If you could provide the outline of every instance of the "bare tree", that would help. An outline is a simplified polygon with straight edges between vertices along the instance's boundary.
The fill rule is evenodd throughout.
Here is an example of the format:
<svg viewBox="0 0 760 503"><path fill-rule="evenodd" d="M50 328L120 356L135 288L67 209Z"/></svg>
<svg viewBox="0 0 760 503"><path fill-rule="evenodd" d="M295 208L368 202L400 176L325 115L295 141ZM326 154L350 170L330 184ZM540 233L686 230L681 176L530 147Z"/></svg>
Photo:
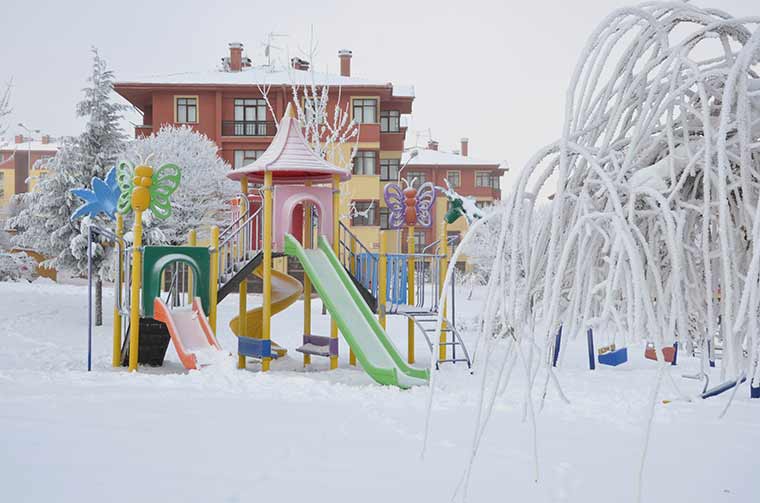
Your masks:
<svg viewBox="0 0 760 503"><path fill-rule="evenodd" d="M12 83L12 79L6 83L4 90L0 94L0 138L7 132L7 127L5 123L5 117L9 115L12 111L10 106L10 102Z"/></svg>

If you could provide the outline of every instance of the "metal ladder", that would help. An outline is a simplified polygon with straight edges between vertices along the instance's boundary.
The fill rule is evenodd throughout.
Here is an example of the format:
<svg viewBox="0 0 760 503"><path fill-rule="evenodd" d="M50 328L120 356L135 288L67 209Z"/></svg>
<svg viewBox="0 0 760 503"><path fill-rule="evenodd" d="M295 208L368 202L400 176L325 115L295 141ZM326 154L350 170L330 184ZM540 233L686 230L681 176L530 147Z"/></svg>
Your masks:
<svg viewBox="0 0 760 503"><path fill-rule="evenodd" d="M446 341L439 344L444 347L451 348L450 355L445 359L436 358L436 369L439 369L440 363L454 363L465 362L470 370L471 366L471 359L468 351L461 338L456 326L444 317L441 333L448 336ZM404 316L413 321L415 325L423 333L429 349L434 356L438 342L433 340L436 333L438 313L433 311L423 311L401 310L394 313ZM456 355L458 348L461 352L461 356Z"/></svg>

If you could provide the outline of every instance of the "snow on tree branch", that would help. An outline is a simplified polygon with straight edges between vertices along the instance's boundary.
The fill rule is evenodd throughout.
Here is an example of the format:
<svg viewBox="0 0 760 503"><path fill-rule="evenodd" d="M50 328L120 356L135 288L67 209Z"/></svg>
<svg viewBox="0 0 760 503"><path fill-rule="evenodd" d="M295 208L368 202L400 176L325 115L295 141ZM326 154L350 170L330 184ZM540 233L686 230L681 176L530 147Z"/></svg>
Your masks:
<svg viewBox="0 0 760 503"><path fill-rule="evenodd" d="M0 140L7 131L7 126L5 123L5 118L13 111L10 104L12 84L12 80L5 85L4 90L0 94Z"/></svg>
<svg viewBox="0 0 760 503"><path fill-rule="evenodd" d="M598 339L622 345L650 340L659 350L678 341L682 348L701 350L705 366L708 340L723 340L723 373L735 378L744 372L758 382L760 291L760 85L758 74L760 43L759 18L736 18L712 9L702 9L689 3L651 2L613 12L593 31L570 79L560 140L541 148L523 169L512 194L491 220L500 222L490 253L495 250L480 327L479 359L503 370L516 354L528 377L524 412L532 410L535 386L543 387L535 396L545 396L550 386L561 394L549 357L557 330L562 326L563 340L593 328ZM494 401L504 390L499 369L484 381L474 452ZM542 188L557 188L553 198L543 209L536 199ZM505 340L507 351L494 352L500 338ZM539 367L545 377L536 382Z"/></svg>

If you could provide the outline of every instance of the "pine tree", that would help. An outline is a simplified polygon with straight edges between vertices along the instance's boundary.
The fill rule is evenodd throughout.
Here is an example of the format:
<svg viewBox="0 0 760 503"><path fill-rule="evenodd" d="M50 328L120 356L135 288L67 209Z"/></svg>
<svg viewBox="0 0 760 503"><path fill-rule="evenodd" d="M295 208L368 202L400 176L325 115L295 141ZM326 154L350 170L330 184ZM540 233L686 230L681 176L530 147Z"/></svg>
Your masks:
<svg viewBox="0 0 760 503"><path fill-rule="evenodd" d="M9 225L18 231L13 241L15 245L32 248L50 257L46 265L78 275L87 274L87 227L92 224L107 227L111 224L101 216L76 222L70 222L69 217L82 202L70 193L70 189L89 187L93 176L103 178L109 168L115 164L124 147L125 136L119 125L122 110L126 107L110 100L113 82L113 72L107 68L106 63L93 47L93 62L92 73L88 80L90 86L83 89L84 98L77 106L77 116L88 118L84 132L77 137L65 140L59 152L44 163L48 172L32 192L18 196L21 209L18 215L10 220ZM93 264L97 279L96 290L96 325L102 324L102 279L109 274L112 261L111 256L112 248L103 247L97 236L93 251Z"/></svg>

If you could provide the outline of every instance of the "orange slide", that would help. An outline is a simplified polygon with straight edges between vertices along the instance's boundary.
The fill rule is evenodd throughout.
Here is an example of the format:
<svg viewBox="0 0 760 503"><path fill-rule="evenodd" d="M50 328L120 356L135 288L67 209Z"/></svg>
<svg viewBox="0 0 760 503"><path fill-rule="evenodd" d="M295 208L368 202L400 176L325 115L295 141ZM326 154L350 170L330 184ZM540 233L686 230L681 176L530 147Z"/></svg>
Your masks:
<svg viewBox="0 0 760 503"><path fill-rule="evenodd" d="M293 277L275 270L271 270L271 283L272 299L271 314L274 315L285 309L295 302L301 295L303 291L303 286L300 281ZM234 317L230 322L229 326L234 334L239 337L242 336L260 339L262 330L262 306L258 306L247 311L246 316L246 333L241 334L239 330L239 316ZM287 353L286 349L272 341L272 352L281 357ZM254 270L254 275L260 278L263 276L262 266L260 266Z"/></svg>
<svg viewBox="0 0 760 503"><path fill-rule="evenodd" d="M154 318L166 324L177 353L184 367L188 369L199 369L203 361L198 362L200 354L202 361L209 351L220 351L221 349L211 328L203 309L200 298L196 297L193 301L192 305L181 308L170 309L162 299L154 298Z"/></svg>

